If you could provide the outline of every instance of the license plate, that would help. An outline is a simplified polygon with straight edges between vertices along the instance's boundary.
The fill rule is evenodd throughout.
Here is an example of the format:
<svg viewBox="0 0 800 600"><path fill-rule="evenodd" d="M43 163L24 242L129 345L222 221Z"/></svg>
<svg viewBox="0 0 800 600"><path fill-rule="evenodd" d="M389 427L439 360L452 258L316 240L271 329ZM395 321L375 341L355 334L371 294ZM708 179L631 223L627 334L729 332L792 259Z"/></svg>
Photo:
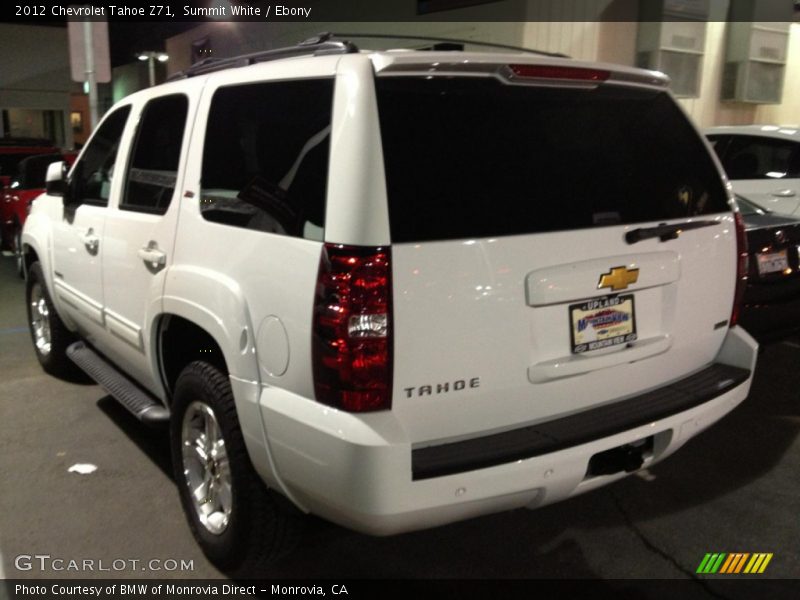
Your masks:
<svg viewBox="0 0 800 600"><path fill-rule="evenodd" d="M571 330L572 353L579 353L628 343L637 339L635 321L634 298L633 294L601 297L569 306Z"/></svg>
<svg viewBox="0 0 800 600"><path fill-rule="evenodd" d="M788 268L787 250L783 250L775 253L761 253L757 254L757 258L758 270L761 275L778 272L782 272Z"/></svg>

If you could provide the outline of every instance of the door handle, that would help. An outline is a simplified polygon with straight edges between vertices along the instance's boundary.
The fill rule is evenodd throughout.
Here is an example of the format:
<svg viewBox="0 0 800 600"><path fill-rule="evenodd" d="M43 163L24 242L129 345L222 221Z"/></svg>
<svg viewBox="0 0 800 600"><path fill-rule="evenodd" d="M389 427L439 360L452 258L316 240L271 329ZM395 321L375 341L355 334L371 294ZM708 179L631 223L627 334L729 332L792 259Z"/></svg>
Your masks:
<svg viewBox="0 0 800 600"><path fill-rule="evenodd" d="M137 253L140 258L147 263L149 263L154 268L162 266L166 264L166 254L162 251L158 249L155 242L151 242L146 246L140 248Z"/></svg>
<svg viewBox="0 0 800 600"><path fill-rule="evenodd" d="M794 190L786 188L786 189L776 190L770 193L773 197L794 197L796 194Z"/></svg>
<svg viewBox="0 0 800 600"><path fill-rule="evenodd" d="M93 234L93 230L91 227L86 234L78 236L86 248L91 254L95 254L98 250L99 246L99 237Z"/></svg>

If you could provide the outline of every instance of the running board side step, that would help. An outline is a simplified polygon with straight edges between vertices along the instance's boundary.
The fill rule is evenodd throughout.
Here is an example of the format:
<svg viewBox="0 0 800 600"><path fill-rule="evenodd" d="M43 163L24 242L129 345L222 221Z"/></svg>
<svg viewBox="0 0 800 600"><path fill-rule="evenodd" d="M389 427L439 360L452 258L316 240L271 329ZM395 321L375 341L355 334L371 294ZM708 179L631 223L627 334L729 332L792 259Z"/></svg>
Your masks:
<svg viewBox="0 0 800 600"><path fill-rule="evenodd" d="M71 360L138 419L147 425L154 425L168 423L170 416L170 411L157 400L139 387L126 376L83 342L75 342L68 347L66 353Z"/></svg>

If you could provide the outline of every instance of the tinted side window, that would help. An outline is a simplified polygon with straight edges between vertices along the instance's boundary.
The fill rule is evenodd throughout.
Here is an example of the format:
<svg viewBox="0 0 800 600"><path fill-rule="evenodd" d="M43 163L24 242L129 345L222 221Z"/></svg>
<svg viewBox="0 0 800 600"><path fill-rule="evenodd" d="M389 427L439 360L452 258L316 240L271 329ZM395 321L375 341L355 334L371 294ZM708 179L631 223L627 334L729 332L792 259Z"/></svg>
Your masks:
<svg viewBox="0 0 800 600"><path fill-rule="evenodd" d="M171 95L152 100L145 107L142 114L128 168L125 193L120 208L126 210L134 210L162 214L166 212L174 192L184 132L188 110L188 99L182 95Z"/></svg>
<svg viewBox="0 0 800 600"><path fill-rule="evenodd" d="M748 179L771 179L794 178L800 177L800 144L777 139L753 136L733 136L721 160L729 178L733 180Z"/></svg>
<svg viewBox="0 0 800 600"><path fill-rule="evenodd" d="M103 206L107 205L110 192L111 182L115 170L118 148L130 110L130 106L122 106L106 118L92 138L74 169L71 182L73 196L76 202L94 204Z"/></svg>
<svg viewBox="0 0 800 600"><path fill-rule="evenodd" d="M333 79L308 80L261 83L223 88L217 91L212 101L205 140L202 176L201 209L203 217L210 221L262 231L322 240L328 166Z"/></svg>
<svg viewBox="0 0 800 600"><path fill-rule="evenodd" d="M385 166L392 242L402 242L516 235L673 219L730 210L719 173L703 141L666 92L604 86L591 90L508 85L493 79L430 77L377 77L376 84Z"/></svg>

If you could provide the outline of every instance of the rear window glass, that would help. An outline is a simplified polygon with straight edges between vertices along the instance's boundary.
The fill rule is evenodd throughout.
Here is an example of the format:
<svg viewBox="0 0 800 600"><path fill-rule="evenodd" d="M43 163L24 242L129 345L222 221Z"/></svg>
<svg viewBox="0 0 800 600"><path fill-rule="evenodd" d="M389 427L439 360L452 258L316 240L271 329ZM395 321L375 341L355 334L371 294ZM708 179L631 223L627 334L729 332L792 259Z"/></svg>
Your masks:
<svg viewBox="0 0 800 600"><path fill-rule="evenodd" d="M402 242L499 236L596 227L680 218L730 210L721 178L701 138L665 92L601 86L593 90L570 90L504 84L494 79L452 78L383 77L376 80L393 242Z"/></svg>
<svg viewBox="0 0 800 600"><path fill-rule="evenodd" d="M50 164L65 160L60 154L43 154L31 156L19 162L16 180L12 183L12 187L23 189L36 189L45 187L46 172Z"/></svg>
<svg viewBox="0 0 800 600"><path fill-rule="evenodd" d="M738 195L736 197L736 202L740 213L744 216L763 215L768 214L769 211L758 205Z"/></svg>
<svg viewBox="0 0 800 600"><path fill-rule="evenodd" d="M794 178L800 177L800 144L773 138L740 135L734 135L721 153L721 161L729 178L733 180L748 179L771 179Z"/></svg>
<svg viewBox="0 0 800 600"><path fill-rule="evenodd" d="M34 155L28 154L4 153L0 152L0 176L16 176L18 171L18 164L23 160Z"/></svg>

